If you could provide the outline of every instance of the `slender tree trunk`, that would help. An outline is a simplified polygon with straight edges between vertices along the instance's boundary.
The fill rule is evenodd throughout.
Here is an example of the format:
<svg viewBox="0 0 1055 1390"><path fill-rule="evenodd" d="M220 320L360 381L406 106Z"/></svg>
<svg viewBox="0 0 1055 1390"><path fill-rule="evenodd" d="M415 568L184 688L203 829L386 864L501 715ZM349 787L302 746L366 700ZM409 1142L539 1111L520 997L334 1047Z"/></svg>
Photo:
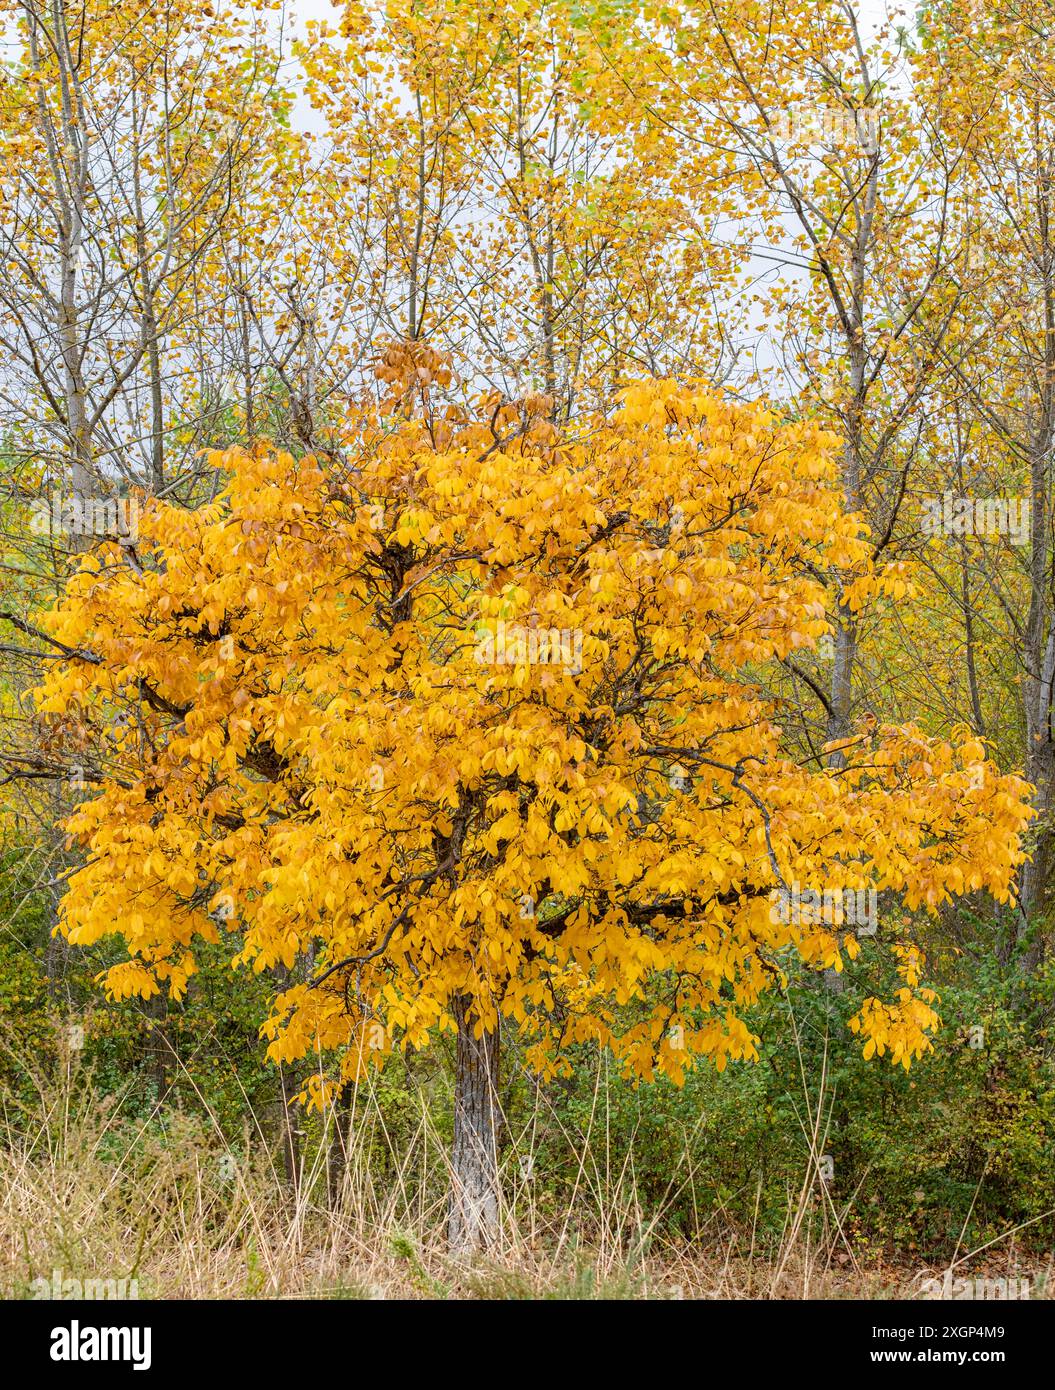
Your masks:
<svg viewBox="0 0 1055 1390"><path fill-rule="evenodd" d="M1044 319L1043 360L1030 455L1031 518L1030 603L1023 646L1025 677L1022 687L1025 703L1027 745L1024 773L1036 788L1034 804L1038 812L1033 859L1022 868L1020 888L1019 944L1024 944L1032 917L1041 915L1047 905L1049 875L1053 854L1052 798L1055 779L1055 728L1052 723L1055 706L1055 618L1051 606L1050 541L1052 450L1055 439L1055 245L1052 238L1051 190L1047 179L1039 180L1035 222L1039 240L1040 300ZM1038 967L1044 951L1044 936L1038 932L1028 953L1026 968ZM1034 129L1039 131L1039 109L1034 110Z"/></svg>
<svg viewBox="0 0 1055 1390"><path fill-rule="evenodd" d="M298 1088L298 1079L285 1064L279 1063L281 1137L284 1175L287 1184L295 1193L299 1178L300 1164L299 1137L297 1127L299 1118L295 1101Z"/></svg>
<svg viewBox="0 0 1055 1390"><path fill-rule="evenodd" d="M499 1124L498 1092L500 1035L497 1030L475 1038L469 1012L470 999L459 995L453 1003L457 1025L454 1129L448 1238L452 1252L469 1253L493 1245L498 1234L499 1200L497 1143Z"/></svg>
<svg viewBox="0 0 1055 1390"><path fill-rule="evenodd" d="M1026 723L1025 776L1035 786L1034 805L1039 815L1034 829L1035 845L1032 861L1024 865L1021 873L1019 943L1024 940L1030 918L1043 909L1052 846L1051 805L1052 786L1055 779L1055 737L1052 715L1055 680L1055 634L1049 594L1049 460L1053 430L1050 404L1046 399L1031 456L1031 513L1030 604L1023 641L1023 689Z"/></svg>
<svg viewBox="0 0 1055 1390"><path fill-rule="evenodd" d="M851 728L853 697L853 673L857 650L857 624L849 610L840 605L837 609L833 665L830 692L830 709L827 728L827 741L832 742L848 738ZM845 763L845 753L838 752L831 754L830 761L833 766L842 767Z"/></svg>
<svg viewBox="0 0 1055 1390"><path fill-rule="evenodd" d="M327 1162L327 1187L329 1208L333 1211L338 1205L347 1166L353 1085L347 1084L342 1087L334 1103L333 1112L333 1133L330 1140Z"/></svg>
<svg viewBox="0 0 1055 1390"><path fill-rule="evenodd" d="M278 1066L279 1094L276 1105L285 1180L295 1199L300 1175L300 1157L299 1128L301 1113L296 1098L301 1088L303 1063L288 1063L280 1062ZM292 970L280 962L273 969L273 977L279 990L290 987L298 977L303 957L295 963Z"/></svg>
<svg viewBox="0 0 1055 1390"><path fill-rule="evenodd" d="M136 89L132 90L132 128L134 139L131 157L131 173L136 223L135 229L136 251L139 269L140 319L140 348L148 366L151 404L150 449L150 470L152 491L159 493L164 489L164 411L158 325L146 232L144 205L141 182L142 156L140 122Z"/></svg>
<svg viewBox="0 0 1055 1390"><path fill-rule="evenodd" d="M848 509L853 512L861 510L862 454L863 448L862 429L867 391L866 380L867 358L863 345L863 316L865 261L865 245L863 233L853 259L854 300L853 305L853 330L847 345L850 362L850 397L844 421L846 440L843 456L842 479ZM827 741L832 742L848 739L851 730L853 710L853 678L858 646L858 626L853 612L840 601L836 613L834 655L830 693ZM846 757L842 751L835 751L829 757L830 765L837 768L845 765Z"/></svg>
<svg viewBox="0 0 1055 1390"><path fill-rule="evenodd" d="M173 1052L166 1030L167 1006L167 995L163 992L152 997L147 1003L145 1011L151 1022L148 1049L151 1058L158 1101L163 1102L167 1097L170 1085L169 1065Z"/></svg>
<svg viewBox="0 0 1055 1390"><path fill-rule="evenodd" d="M162 386L162 370L159 343L159 330L154 301L154 288L150 280L147 251L142 220L137 222L137 253L141 259L141 347L148 366L151 405L150 448L150 470L152 491L159 493L163 491L165 482L164 451L164 408Z"/></svg>
<svg viewBox="0 0 1055 1390"><path fill-rule="evenodd" d="M1034 648L1031 655L1037 675L1028 674L1026 683L1032 696L1027 702L1027 743L1024 776L1034 785L1033 805L1038 814L1034 826L1033 857L1022 866L1020 877L1019 912L1016 945L1024 945L1032 919L1044 911L1048 901L1048 882L1052 860L1052 795L1055 784L1055 739L1052 726L1053 691L1055 687L1055 627L1050 627L1041 649ZM1043 954L1043 936L1038 932L1023 964L1026 969L1036 968Z"/></svg>

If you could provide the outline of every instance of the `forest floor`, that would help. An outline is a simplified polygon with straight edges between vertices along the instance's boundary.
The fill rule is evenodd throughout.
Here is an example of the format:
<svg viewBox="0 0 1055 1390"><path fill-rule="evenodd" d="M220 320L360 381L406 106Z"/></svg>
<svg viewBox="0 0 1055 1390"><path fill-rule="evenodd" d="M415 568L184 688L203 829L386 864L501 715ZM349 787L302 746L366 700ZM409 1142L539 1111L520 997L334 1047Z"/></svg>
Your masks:
<svg viewBox="0 0 1055 1390"><path fill-rule="evenodd" d="M779 1239L712 1225L694 1241L671 1237L642 1208L636 1192L617 1183L572 1199L529 1186L514 1196L495 1249L470 1260L453 1258L444 1243L445 1189L441 1145L415 1150L401 1166L366 1146L351 1153L338 1186L327 1181L328 1150L321 1144L291 1184L267 1153L245 1162L176 1114L161 1132L149 1117L138 1127L119 1121L113 1098L56 1084L38 1097L36 1111L4 1105L0 1114L0 1296L7 1298L139 1297L169 1299L315 1298L536 1299L1049 1299L1055 1286L1055 1255L1033 1251L1016 1232L981 1250L959 1249L952 1258L859 1250L813 1194L792 1196Z"/></svg>

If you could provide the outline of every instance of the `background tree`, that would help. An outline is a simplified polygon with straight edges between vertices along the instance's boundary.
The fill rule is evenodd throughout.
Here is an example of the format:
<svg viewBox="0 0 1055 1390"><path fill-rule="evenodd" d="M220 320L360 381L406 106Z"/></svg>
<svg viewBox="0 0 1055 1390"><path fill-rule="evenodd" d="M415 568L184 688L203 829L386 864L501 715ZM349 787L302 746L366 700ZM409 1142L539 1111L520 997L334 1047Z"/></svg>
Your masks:
<svg viewBox="0 0 1055 1390"><path fill-rule="evenodd" d="M912 45L892 22L869 24L860 7L843 0L801 7L777 3L746 7L706 2L676 8L639 7L637 24L597 27L598 42L624 80L626 99L641 111L643 154L663 145L685 189L702 188L724 213L727 235L751 239L754 283L740 314L764 328L767 351L753 354L745 391L780 395L839 432L844 441L842 483L848 507L870 525L875 563L901 576L919 544L918 518L904 514L914 490L921 430L934 395L955 367L959 348L950 336L966 268L962 225L952 226L953 187L962 153L943 123L940 94L918 92ZM862 710L872 707L879 664L875 630L862 634L859 615L842 599L835 579L836 622L831 661L813 672L789 663L792 702L802 711L802 734L813 745L844 736Z"/></svg>

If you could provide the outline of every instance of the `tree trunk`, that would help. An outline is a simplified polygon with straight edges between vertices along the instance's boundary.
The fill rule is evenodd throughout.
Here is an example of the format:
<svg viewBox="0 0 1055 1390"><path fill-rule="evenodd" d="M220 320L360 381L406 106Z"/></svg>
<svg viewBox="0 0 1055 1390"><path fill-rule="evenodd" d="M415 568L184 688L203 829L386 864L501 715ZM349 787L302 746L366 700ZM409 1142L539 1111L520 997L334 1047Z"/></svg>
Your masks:
<svg viewBox="0 0 1055 1390"><path fill-rule="evenodd" d="M1019 946L1025 942L1031 919L1043 912L1052 853L1051 796L1055 770L1055 736L1053 732L1053 704L1055 700L1055 624L1051 610L1049 564L1049 457L1055 426L1050 403L1046 402L1031 452L1031 498L1030 604L1023 639L1022 662L1026 676L1022 684L1026 728L1025 777L1035 788L1033 804L1039 816L1033 827L1034 847L1032 861L1022 867L1020 883Z"/></svg>
<svg viewBox="0 0 1055 1390"><path fill-rule="evenodd" d="M296 1193L300 1171L300 1155L298 1123L299 1116L295 1102L298 1086L298 1078L285 1064L279 1063L281 1137L284 1175L287 1185Z"/></svg>
<svg viewBox="0 0 1055 1390"><path fill-rule="evenodd" d="M497 1142L499 1123L498 1076L500 1037L498 1030L475 1037L469 1013L470 999L462 994L454 1000L453 1010L457 1025L454 1126L448 1236L451 1251L465 1254L489 1247L497 1239L499 1212Z"/></svg>
<svg viewBox="0 0 1055 1390"><path fill-rule="evenodd" d="M333 1133L330 1140L327 1162L327 1189L329 1208L334 1211L338 1205L347 1168L352 1097L354 1088L351 1083L345 1083L334 1101L332 1116L333 1120Z"/></svg>
<svg viewBox="0 0 1055 1390"><path fill-rule="evenodd" d="M828 742L847 739L851 733L853 702L853 675L858 642L857 624L851 613L840 605L838 609L826 737ZM835 751L829 757L829 765L838 768L845 766L846 757L843 751Z"/></svg>

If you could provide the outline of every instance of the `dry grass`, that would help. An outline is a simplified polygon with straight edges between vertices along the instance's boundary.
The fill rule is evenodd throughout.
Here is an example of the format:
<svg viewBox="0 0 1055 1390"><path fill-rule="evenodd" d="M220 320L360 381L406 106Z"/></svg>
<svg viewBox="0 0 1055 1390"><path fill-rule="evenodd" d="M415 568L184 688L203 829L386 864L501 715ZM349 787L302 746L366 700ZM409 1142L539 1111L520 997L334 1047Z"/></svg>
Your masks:
<svg viewBox="0 0 1055 1390"><path fill-rule="evenodd" d="M100 1100L82 1077L42 1078L32 1111L5 1109L0 1137L0 1284L5 1297L32 1296L35 1279L136 1279L140 1296L151 1298L317 1297L322 1298L883 1298L917 1296L921 1282L941 1269L862 1268L841 1233L841 1220L809 1174L789 1200L783 1240L774 1248L760 1250L751 1231L709 1228L707 1238L690 1244L671 1242L637 1203L631 1155L611 1155L601 1135L588 1135L580 1150L572 1197L557 1214L538 1200L530 1168L515 1151L530 1152L530 1132L515 1144L505 1173L507 1202L500 1246L471 1264L453 1260L442 1245L446 1155L425 1110L412 1140L379 1164L377 1139L385 1135L383 1114L367 1089L348 1118L349 1144L339 1192L327 1197L326 1146L317 1143L290 1184L268 1156L276 1145L249 1144L255 1159L229 1154L212 1129L177 1112L132 1123L117 1101ZM1036 1260L1018 1267L1013 1235L999 1255L962 1256L956 1274L1038 1278ZM692 1182L692 1172L679 1171L671 1183Z"/></svg>

